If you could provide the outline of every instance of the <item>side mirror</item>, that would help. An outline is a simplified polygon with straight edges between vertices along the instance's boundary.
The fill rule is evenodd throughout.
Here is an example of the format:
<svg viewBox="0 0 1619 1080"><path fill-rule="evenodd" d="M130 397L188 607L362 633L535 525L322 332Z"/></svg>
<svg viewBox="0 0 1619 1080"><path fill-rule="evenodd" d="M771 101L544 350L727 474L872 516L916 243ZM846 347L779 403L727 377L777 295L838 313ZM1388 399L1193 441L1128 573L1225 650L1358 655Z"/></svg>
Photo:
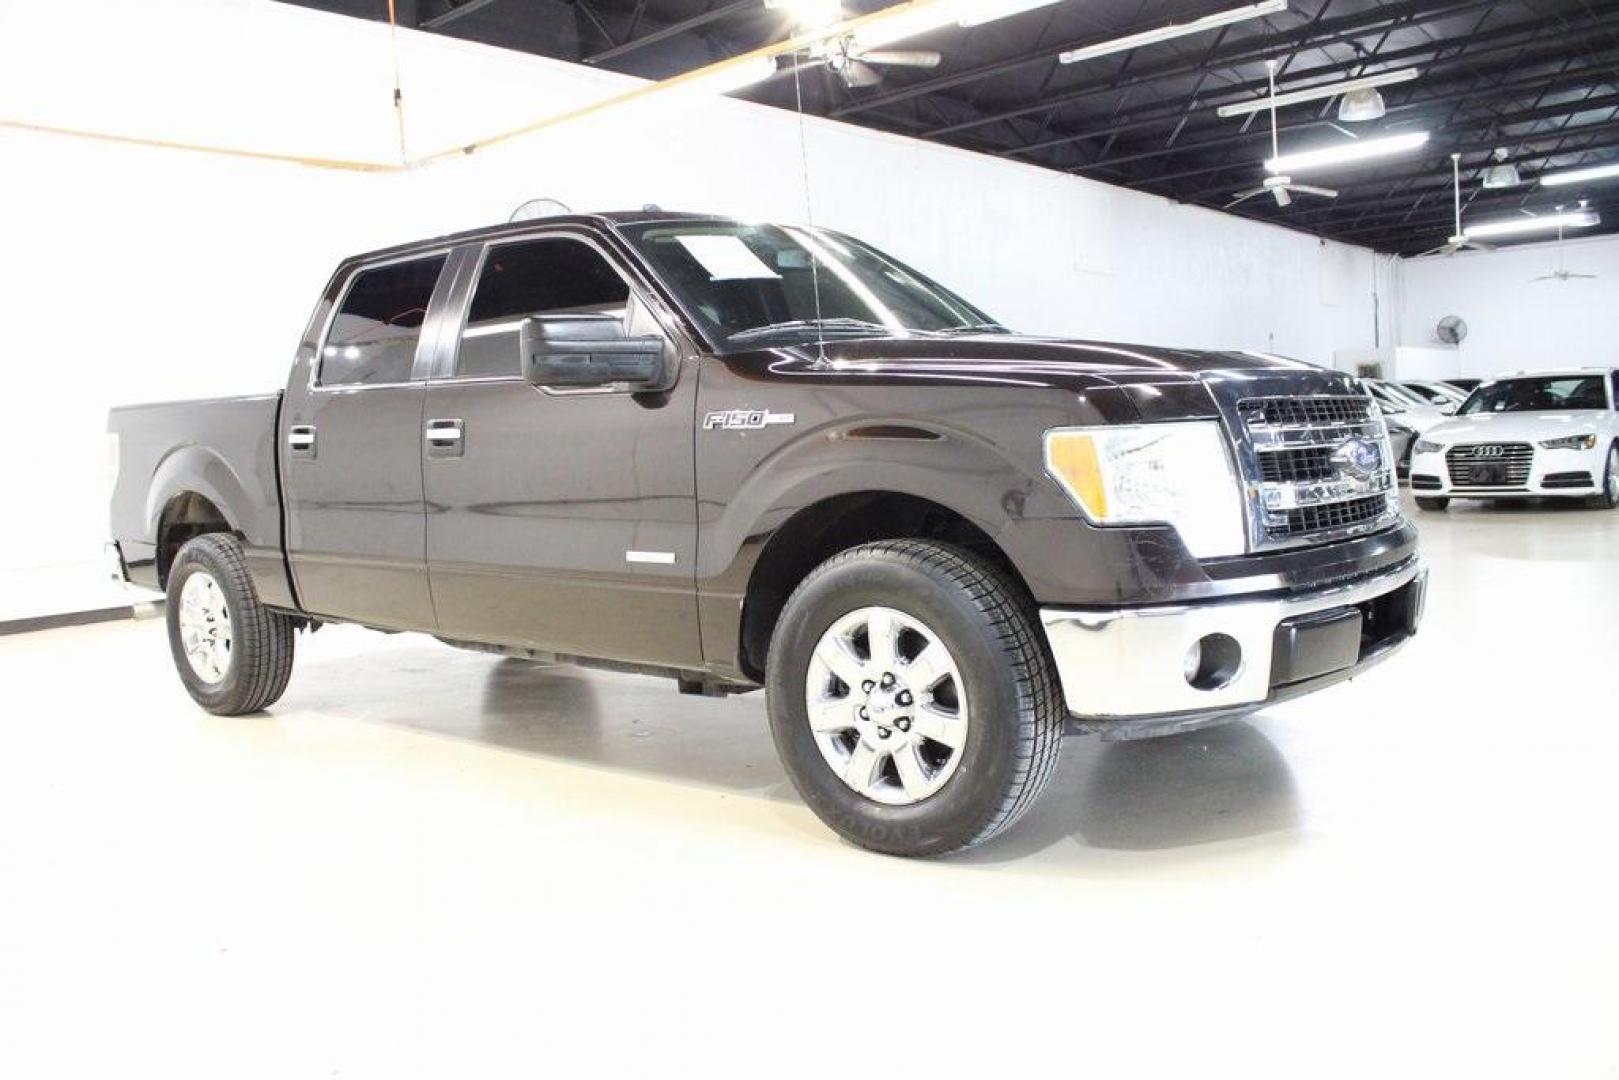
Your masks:
<svg viewBox="0 0 1619 1080"><path fill-rule="evenodd" d="M1455 416L1459 407L1455 405L1450 405L1441 409L1441 415L1448 416Z"/></svg>
<svg viewBox="0 0 1619 1080"><path fill-rule="evenodd" d="M584 388L620 385L630 389L663 390L667 385L664 340L657 336L626 337L621 318L607 315L574 315L553 317L532 317L524 320L518 333L524 378L538 387Z"/></svg>

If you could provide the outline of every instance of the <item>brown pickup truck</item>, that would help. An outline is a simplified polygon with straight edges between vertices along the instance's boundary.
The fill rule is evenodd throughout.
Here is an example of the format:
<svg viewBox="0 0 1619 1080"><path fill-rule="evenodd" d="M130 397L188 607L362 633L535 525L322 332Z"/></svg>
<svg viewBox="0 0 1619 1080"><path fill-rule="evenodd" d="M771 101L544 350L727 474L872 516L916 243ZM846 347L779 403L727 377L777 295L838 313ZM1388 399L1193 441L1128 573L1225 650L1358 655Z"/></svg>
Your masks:
<svg viewBox="0 0 1619 1080"><path fill-rule="evenodd" d="M774 738L796 788L832 829L881 852L935 855L984 841L1023 814L1051 774L1064 732L1138 738L1226 720L1349 677L1391 653L1416 631L1425 584L1412 526L1402 517L1382 414L1339 373L1269 355L1135 346L1020 336L929 278L850 237L828 231L650 212L555 217L428 240L345 260L328 281L298 344L285 390L264 396L114 409L109 420L120 462L111 515L114 559L127 579L167 590L168 631L179 676L201 706L224 715L267 708L288 684L296 631L333 621L432 634L452 644L668 676L686 693L721 694L765 687Z"/></svg>

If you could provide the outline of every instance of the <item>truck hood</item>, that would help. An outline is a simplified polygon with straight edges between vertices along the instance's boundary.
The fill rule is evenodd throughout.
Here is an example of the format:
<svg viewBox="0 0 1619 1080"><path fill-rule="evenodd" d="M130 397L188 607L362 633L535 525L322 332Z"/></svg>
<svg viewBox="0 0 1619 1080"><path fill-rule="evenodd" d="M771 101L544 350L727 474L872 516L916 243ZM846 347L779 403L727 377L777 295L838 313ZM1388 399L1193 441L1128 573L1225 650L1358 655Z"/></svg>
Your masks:
<svg viewBox="0 0 1619 1080"><path fill-rule="evenodd" d="M1557 410L1542 412L1482 413L1448 419L1426 432L1426 438L1449 445L1466 442L1490 441L1510 441L1533 442L1589 432L1601 432L1607 413L1596 410Z"/></svg>
<svg viewBox="0 0 1619 1080"><path fill-rule="evenodd" d="M1219 402L1275 394L1347 394L1356 392L1342 373L1278 356L1247 352L1185 349L1006 334L945 336L916 336L827 340L823 353L814 343L725 355L720 358L734 368L748 370L758 378L830 386L858 384L967 389L1050 388L1081 396L1110 423L1217 417L1222 412Z"/></svg>
<svg viewBox="0 0 1619 1080"><path fill-rule="evenodd" d="M1273 355L1245 352L1187 349L1011 334L977 334L946 337L921 335L867 339L830 339L824 347L827 360L877 370L933 370L957 374L981 369L987 374L1063 375L1080 373L1107 377L1145 374L1192 379L1205 372L1321 371L1317 366ZM814 344L785 350L804 358L818 358L820 352Z"/></svg>

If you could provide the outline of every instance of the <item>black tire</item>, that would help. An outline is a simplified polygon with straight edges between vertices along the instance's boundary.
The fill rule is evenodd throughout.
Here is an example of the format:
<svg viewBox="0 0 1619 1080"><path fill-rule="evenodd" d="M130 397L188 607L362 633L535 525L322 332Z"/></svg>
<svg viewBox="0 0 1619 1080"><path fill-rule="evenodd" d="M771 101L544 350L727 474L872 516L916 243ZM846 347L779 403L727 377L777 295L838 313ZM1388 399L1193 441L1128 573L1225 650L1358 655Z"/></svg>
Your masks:
<svg viewBox="0 0 1619 1080"><path fill-rule="evenodd" d="M1619 475L1619 461L1615 461L1619 454L1619 442L1609 447L1602 482L1602 493L1592 496L1586 501L1589 508L1611 510L1619 507L1619 491L1615 490L1614 476Z"/></svg>
<svg viewBox="0 0 1619 1080"><path fill-rule="evenodd" d="M1447 509L1450 501L1449 497L1431 497L1417 496L1415 501L1420 509L1427 511L1442 512Z"/></svg>
<svg viewBox="0 0 1619 1080"><path fill-rule="evenodd" d="M289 681L294 655L294 626L291 618L262 606L253 589L239 542L230 534L216 533L195 537L180 549L169 572L165 615L171 652L179 677L194 700L206 710L217 715L238 715L260 711L280 698ZM201 572L211 576L222 595L230 618L231 644L229 660L221 678L213 682L204 679L193 666L182 645L181 622L182 593L188 580Z"/></svg>
<svg viewBox="0 0 1619 1080"><path fill-rule="evenodd" d="M855 844L882 853L909 856L939 855L971 848L1007 828L1028 810L1053 773L1059 753L1066 711L1034 607L1023 589L996 566L966 550L933 542L898 540L869 544L840 553L813 570L790 597L776 626L767 663L768 710L775 745L791 780L810 808L832 829ZM823 755L810 726L805 691L812 653L834 621L867 605L891 608L926 624L948 648L960 670L970 717L958 765L937 791L909 805L889 805L858 793L841 779Z"/></svg>

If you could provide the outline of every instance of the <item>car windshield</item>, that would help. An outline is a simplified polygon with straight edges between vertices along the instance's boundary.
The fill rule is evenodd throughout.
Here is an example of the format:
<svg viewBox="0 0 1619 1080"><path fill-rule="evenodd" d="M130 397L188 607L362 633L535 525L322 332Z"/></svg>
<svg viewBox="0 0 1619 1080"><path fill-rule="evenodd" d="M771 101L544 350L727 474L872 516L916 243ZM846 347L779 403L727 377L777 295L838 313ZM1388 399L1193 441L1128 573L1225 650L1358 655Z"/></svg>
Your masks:
<svg viewBox="0 0 1619 1080"><path fill-rule="evenodd" d="M931 280L857 240L825 230L722 222L664 222L621 227L620 231L659 274L688 313L723 350L871 335L1002 333L1008 332L983 312Z"/></svg>
<svg viewBox="0 0 1619 1080"><path fill-rule="evenodd" d="M1604 409L1608 406L1603 378L1599 375L1508 379L1483 385L1473 392L1458 411L1462 414Z"/></svg>
<svg viewBox="0 0 1619 1080"><path fill-rule="evenodd" d="M1446 405L1452 403L1446 394L1436 389L1421 384L1409 383L1403 383L1401 388L1431 404L1440 405Z"/></svg>

